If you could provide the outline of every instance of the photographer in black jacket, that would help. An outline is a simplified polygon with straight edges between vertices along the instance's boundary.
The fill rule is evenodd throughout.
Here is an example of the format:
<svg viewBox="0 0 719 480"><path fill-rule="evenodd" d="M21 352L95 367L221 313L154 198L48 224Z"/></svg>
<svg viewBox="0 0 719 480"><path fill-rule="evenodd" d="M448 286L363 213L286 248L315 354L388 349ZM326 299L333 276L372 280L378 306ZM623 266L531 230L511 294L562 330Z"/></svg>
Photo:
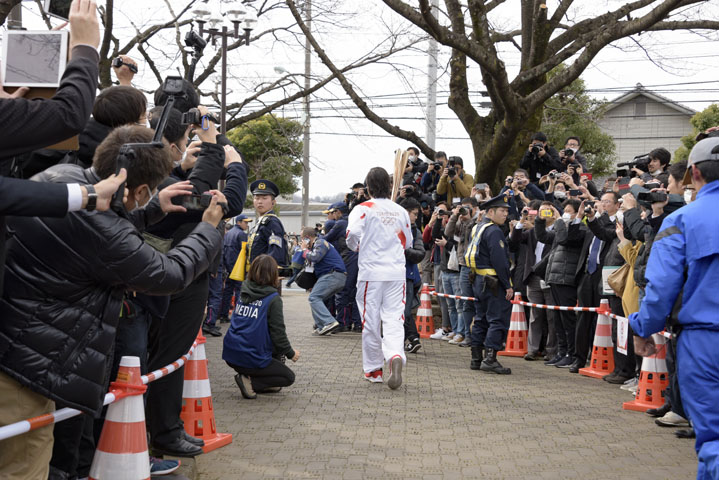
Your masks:
<svg viewBox="0 0 719 480"><path fill-rule="evenodd" d="M138 207L149 202L153 191L172 168L167 149L144 148L136 150L137 158L128 165L127 195L121 212L74 212L61 219L42 217L14 217L7 223L14 233L8 244L6 289L0 302L0 408L0 425L55 410L55 404L72 407L93 415L99 413L108 383L109 362L124 291L136 291L162 295L182 290L206 269L220 248L221 236L216 227L224 214L217 202L225 198L218 193L191 234L164 255L145 243L136 225L161 218L163 214L151 201L152 213ZM114 173L119 149L125 143L149 143L154 135L148 128L136 126L117 128L98 148L93 168L85 170L76 165L57 165L37 176L35 180L57 183L94 183ZM22 472L25 478L47 477L47 467L52 447L52 430L46 427L9 440L0 447L0 469L3 473ZM185 194L187 189L181 185L160 195L159 205L167 211L183 209L170 204L171 194ZM26 458L32 458L31 466L24 463ZM38 469L38 475L27 474ZM32 456L25 455L32 447Z"/></svg>
<svg viewBox="0 0 719 480"><path fill-rule="evenodd" d="M519 166L530 173L529 181L536 184L543 176L548 174L551 170L563 171L564 169L560 160L558 152L553 147L548 145L548 141L546 136L543 132L538 132L533 135L527 151L521 161Z"/></svg>

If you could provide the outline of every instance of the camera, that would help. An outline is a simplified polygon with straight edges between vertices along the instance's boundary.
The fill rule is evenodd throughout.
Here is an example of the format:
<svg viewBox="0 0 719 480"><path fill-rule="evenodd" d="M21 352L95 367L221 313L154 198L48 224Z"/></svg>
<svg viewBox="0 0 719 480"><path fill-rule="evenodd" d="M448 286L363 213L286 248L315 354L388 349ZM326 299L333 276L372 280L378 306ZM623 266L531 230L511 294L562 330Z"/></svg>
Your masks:
<svg viewBox="0 0 719 480"><path fill-rule="evenodd" d="M535 157L539 156L539 152L544 149L544 146L542 142L534 142L531 147L531 152Z"/></svg>
<svg viewBox="0 0 719 480"><path fill-rule="evenodd" d="M136 74L138 73L138 69L136 65L131 64L123 62L121 58L117 57L113 59L112 63L112 67L116 68L120 68L124 65L128 67L130 71Z"/></svg>
<svg viewBox="0 0 719 480"><path fill-rule="evenodd" d="M438 172L442 170L442 165L439 163L434 163L432 168L433 168L434 171Z"/></svg>
<svg viewBox="0 0 719 480"><path fill-rule="evenodd" d="M458 211L458 214L461 216L465 216L469 213L466 207L460 207Z"/></svg>
<svg viewBox="0 0 719 480"><path fill-rule="evenodd" d="M667 201L668 197L665 192L640 192L637 196L637 200L646 202L651 203L656 203L663 202Z"/></svg>
<svg viewBox="0 0 719 480"><path fill-rule="evenodd" d="M414 193L415 189L415 186L410 184L408 184L403 186L400 188L404 189L406 194L410 194Z"/></svg>
<svg viewBox="0 0 719 480"><path fill-rule="evenodd" d="M593 201L585 201L585 205L584 212L585 215L589 215L593 213L594 211L595 202Z"/></svg>
<svg viewBox="0 0 719 480"><path fill-rule="evenodd" d="M198 51L202 51L207 45L207 41L198 34L193 30L190 30L192 31L187 32L184 39L185 45L194 49Z"/></svg>
<svg viewBox="0 0 719 480"><path fill-rule="evenodd" d="M439 216L445 216L450 214L445 210L441 210L441 209L437 211L437 212Z"/></svg>
<svg viewBox="0 0 719 480"><path fill-rule="evenodd" d="M548 174L548 178L553 180L556 179L557 175L555 172L551 172Z"/></svg>
<svg viewBox="0 0 719 480"><path fill-rule="evenodd" d="M540 216L543 218L549 218L553 217L553 211L549 209L544 209L540 211Z"/></svg>
<svg viewBox="0 0 719 480"><path fill-rule="evenodd" d="M182 119L181 121L182 125L202 125L203 120L203 116L198 108L191 108L186 112L182 114ZM205 117L209 120L216 124L220 122L212 115L208 113Z"/></svg>
<svg viewBox="0 0 719 480"><path fill-rule="evenodd" d="M625 162L617 164L617 169L616 173L617 177L627 177L634 178L637 174L631 169L636 168L648 173L649 169L649 163L650 159L648 154L642 154L644 155L639 155L633 158L633 160L629 162Z"/></svg>
<svg viewBox="0 0 719 480"><path fill-rule="evenodd" d="M567 158L573 157L575 153L574 150L570 149L566 149L562 151L563 156Z"/></svg>
<svg viewBox="0 0 719 480"><path fill-rule="evenodd" d="M448 176L450 177L454 177L457 173L456 168L452 167L448 169Z"/></svg>

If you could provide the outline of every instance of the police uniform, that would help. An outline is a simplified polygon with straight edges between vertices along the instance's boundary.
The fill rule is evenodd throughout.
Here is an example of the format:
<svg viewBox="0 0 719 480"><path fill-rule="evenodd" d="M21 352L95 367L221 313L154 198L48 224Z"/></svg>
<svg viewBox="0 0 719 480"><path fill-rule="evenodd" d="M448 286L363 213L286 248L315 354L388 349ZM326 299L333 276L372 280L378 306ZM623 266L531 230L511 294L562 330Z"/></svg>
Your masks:
<svg viewBox="0 0 719 480"><path fill-rule="evenodd" d="M629 315L629 322L636 335L645 338L664 329L666 318L670 315L681 291L681 308L678 313L679 332L676 353L677 371L681 398L685 411L689 416L696 434L696 449L699 461L697 479L719 479L719 397L716 393L719 388L719 350L717 346L719 342L719 297L716 293L716 286L719 282L719 216L712 214L719 202L719 179L706 184L700 189L694 202L675 211L664 219L661 231L656 235L645 273L647 284L639 312ZM719 138L707 138L697 143L689 154L687 174L692 165L708 161L719 162ZM692 180L685 175L685 184Z"/></svg>
<svg viewBox="0 0 719 480"><path fill-rule="evenodd" d="M503 349L511 318L511 303L506 298L506 290L512 288L510 278L510 267L507 241L502 229L488 218L484 219L473 227L470 243L467 248L465 255L466 264L475 276L473 282L473 292L476 299L476 314L471 333L472 359L471 368L492 371L499 373L510 373L509 369L504 369L496 360L496 352ZM480 208L484 210L495 207L509 208L509 197L503 194L484 203Z"/></svg>
<svg viewBox="0 0 719 480"><path fill-rule="evenodd" d="M260 255L267 254L273 257L279 266L284 267L289 266L288 257L288 251L285 236L285 231L281 221L271 210L258 218L253 226L250 230L248 237L247 252L247 262L246 271L249 271L249 267L252 261ZM279 189L274 183L268 180L261 179L254 182L250 185L250 190L253 195L271 195L276 198L279 194Z"/></svg>

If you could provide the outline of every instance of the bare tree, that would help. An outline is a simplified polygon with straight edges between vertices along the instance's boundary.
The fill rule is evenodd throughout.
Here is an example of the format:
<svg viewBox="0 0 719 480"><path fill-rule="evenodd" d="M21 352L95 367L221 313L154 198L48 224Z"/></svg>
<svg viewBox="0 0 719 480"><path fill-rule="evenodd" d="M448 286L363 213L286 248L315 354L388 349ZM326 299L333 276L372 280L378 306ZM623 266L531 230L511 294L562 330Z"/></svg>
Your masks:
<svg viewBox="0 0 719 480"><path fill-rule="evenodd" d="M579 77L602 49L623 39L639 40L635 37L642 33L675 30L719 30L719 21L701 19L698 10L704 2L700 0L637 0L625 3L611 11L579 21L570 20L569 12L576 0L560 0L552 13L542 0L516 0L520 23L515 30L503 31L494 28L490 15L507 0L469 0L465 3L458 0L444 0L444 16L439 20L432 14L430 0L418 0L418 8L400 0L382 0L386 6L452 50L449 85L450 89L449 106L457 116L472 142L478 179L495 183L522 157L531 134L540 128L543 105L550 97ZM367 118L391 134L414 143L430 158L435 153L415 133L391 124L372 110L357 92L357 88L334 64L316 38L305 26L294 0L285 0L302 32L307 36L320 59L335 76L349 97ZM492 103L489 114L481 115L471 103L467 75L468 60L479 66L481 77ZM513 45L521 54L519 73L511 79L497 47L502 43ZM547 74L563 62L567 67L550 79Z"/></svg>

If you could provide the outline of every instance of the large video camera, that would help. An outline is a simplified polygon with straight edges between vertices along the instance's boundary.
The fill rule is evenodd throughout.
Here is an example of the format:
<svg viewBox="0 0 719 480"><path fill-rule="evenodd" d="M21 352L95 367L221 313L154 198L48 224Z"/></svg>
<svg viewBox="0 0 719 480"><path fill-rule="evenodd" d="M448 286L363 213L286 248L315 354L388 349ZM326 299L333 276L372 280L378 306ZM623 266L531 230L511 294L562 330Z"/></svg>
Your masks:
<svg viewBox="0 0 719 480"><path fill-rule="evenodd" d="M121 145L116 161L116 174L119 174L121 168L127 169L133 160L137 159L136 149L151 148L164 148L163 138L169 115L177 98L184 96L183 89L183 77L168 76L163 83L162 91L168 97L156 128L152 141L148 143L130 143ZM173 198L173 203L185 205L187 209L204 210L210 203L211 197L189 195ZM124 181L113 196L111 207L118 215L126 216L126 211L123 202L125 183ZM223 201L222 209L227 212L227 206Z"/></svg>
<svg viewBox="0 0 719 480"><path fill-rule="evenodd" d="M617 164L616 177L628 177L633 178L637 176L637 173L632 169L637 168L645 173L649 173L649 165L650 159L648 154L643 154L634 157L632 161Z"/></svg>

